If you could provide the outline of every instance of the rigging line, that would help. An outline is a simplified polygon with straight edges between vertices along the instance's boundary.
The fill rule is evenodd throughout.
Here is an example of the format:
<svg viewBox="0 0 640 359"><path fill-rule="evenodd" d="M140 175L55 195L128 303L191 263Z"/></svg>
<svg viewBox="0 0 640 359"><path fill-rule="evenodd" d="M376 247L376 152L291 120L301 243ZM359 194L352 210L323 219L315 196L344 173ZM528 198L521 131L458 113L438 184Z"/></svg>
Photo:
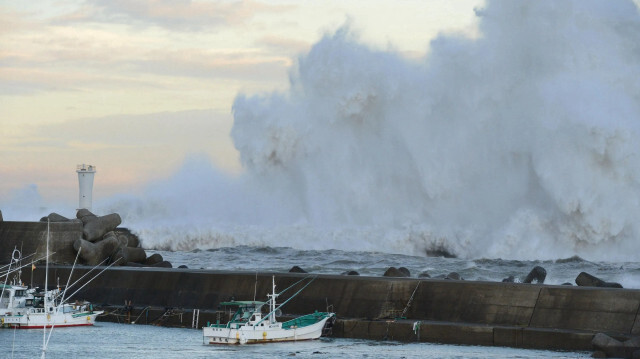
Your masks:
<svg viewBox="0 0 640 359"><path fill-rule="evenodd" d="M35 255L37 253L33 253L29 255L24 257L19 257L22 259L20 260L26 259L30 257ZM11 266L11 263L8 264L0 266L0 270L4 270L4 268Z"/></svg>
<svg viewBox="0 0 640 359"><path fill-rule="evenodd" d="M304 286L293 295L285 301L279 305L279 306L269 313L258 322L254 325L254 327L261 323L263 321L268 318L279 309L292 299L314 281L317 277L317 275L313 276L312 280Z"/></svg>
<svg viewBox="0 0 640 359"><path fill-rule="evenodd" d="M254 296L253 300L254 302L256 301L257 287L258 276L258 272L256 271L255 281L254 286Z"/></svg>
<svg viewBox="0 0 640 359"><path fill-rule="evenodd" d="M0 277L4 277L4 276L14 272L18 270L28 266L35 262L31 262L31 263L20 266L11 270L11 269L4 271L1 274L0 272ZM47 258L45 257L41 257L37 259L37 261ZM54 252L53 252L48 255L50 256L56 253ZM27 258L35 254L36 253L33 254L26 257L24 258Z"/></svg>
<svg viewBox="0 0 640 359"><path fill-rule="evenodd" d="M288 290L305 280L312 277L313 277L314 280L316 276L312 275L308 275L296 282L291 285L282 291L276 294L279 296L286 292ZM267 301L266 303L269 303L273 298L272 298L268 300Z"/></svg>
<svg viewBox="0 0 640 359"><path fill-rule="evenodd" d="M90 280L82 286L66 299L67 301L74 295L101 274L120 260L120 258L115 261L105 268ZM50 330L49 335L46 340L46 343L43 342L43 351L42 356L44 359L46 349L48 345L52 333L55 326L55 321L51 326ZM59 306L56 307L56 314L61 307L64 312L64 301L61 300ZM63 294L63 299L66 292L66 288ZM45 329L45 336L46 334L46 323L44 327ZM45 301L46 299L46 287L45 289ZM55 297L54 300L54 305L55 303ZM75 262L74 265L75 267ZM72 270L73 272L73 267Z"/></svg>
<svg viewBox="0 0 640 359"><path fill-rule="evenodd" d="M414 290L407 304L401 314L401 318L405 316L406 312L410 306L417 290L420 285L422 281L419 281Z"/></svg>
<svg viewBox="0 0 640 359"><path fill-rule="evenodd" d="M67 298L66 301L67 301L76 294L87 285L105 271L122 259L123 258L119 258L108 266L106 267L90 280L82 286Z"/></svg>
<svg viewBox="0 0 640 359"><path fill-rule="evenodd" d="M69 286L65 288L65 292L76 285L79 282L85 277L95 270L98 267L105 263L109 258L110 257L105 258L105 259L95 266L82 276ZM60 295L62 294L60 294L56 296L56 300Z"/></svg>
<svg viewBox="0 0 640 359"><path fill-rule="evenodd" d="M78 250L75 260L68 278L67 282L65 286L65 290L62 293L62 297L60 301L63 305L64 301L64 297L66 293L71 278L77 262L77 260L81 251L82 247L81 246Z"/></svg>

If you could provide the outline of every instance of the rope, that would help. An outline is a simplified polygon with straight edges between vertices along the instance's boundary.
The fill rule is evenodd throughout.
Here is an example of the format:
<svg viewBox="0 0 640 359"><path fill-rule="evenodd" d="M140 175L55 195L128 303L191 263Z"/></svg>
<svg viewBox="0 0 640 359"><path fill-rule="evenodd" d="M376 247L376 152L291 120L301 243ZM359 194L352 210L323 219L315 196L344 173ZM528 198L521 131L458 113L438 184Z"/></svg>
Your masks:
<svg viewBox="0 0 640 359"><path fill-rule="evenodd" d="M404 318L407 311L411 304L416 292L418 288L421 283L421 281L419 281L414 290L407 304L401 314L400 318Z"/></svg>

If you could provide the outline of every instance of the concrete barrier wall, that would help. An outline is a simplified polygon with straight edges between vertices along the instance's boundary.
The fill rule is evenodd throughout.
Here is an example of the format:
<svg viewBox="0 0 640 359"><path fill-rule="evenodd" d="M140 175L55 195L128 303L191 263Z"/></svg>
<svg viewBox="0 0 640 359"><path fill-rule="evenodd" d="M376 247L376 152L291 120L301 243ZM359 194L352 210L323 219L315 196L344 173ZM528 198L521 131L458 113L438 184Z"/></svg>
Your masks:
<svg viewBox="0 0 640 359"><path fill-rule="evenodd" d="M22 251L23 258L36 252L35 256L28 258L28 260L43 257L46 252L47 222L32 222L0 221L0 264L8 263L11 259L11 254L15 247ZM82 224L74 222L51 222L49 231L50 235L49 250L52 254L50 259L58 263L65 263L72 264L76 255L72 245L75 240L82 237Z"/></svg>
<svg viewBox="0 0 640 359"><path fill-rule="evenodd" d="M638 319L638 311L640 307L640 291L608 288L568 287L542 287L529 326L541 328L550 328L573 329L632 334L634 326Z"/></svg>
<svg viewBox="0 0 640 359"><path fill-rule="evenodd" d="M404 278L367 277L319 275L314 282L282 309L287 314L302 314L332 306L338 317L369 320L398 318L406 308L404 318L414 321L460 323L509 328L558 329L572 331L605 332L627 335L637 334L639 325L640 290L610 289L483 282L424 280ZM125 268L110 268L83 289L81 296L98 304L121 305L128 299L136 306L148 306L216 310L220 301L253 299L255 290L257 300L264 300L271 289L271 273L228 272L180 269L146 268ZM515 332L511 329L494 332L492 328L492 337L498 332L498 341L517 342L524 336L535 337L536 331ZM276 273L277 290L281 291L306 276L298 273ZM49 284L54 285L59 277L61 283L65 283L70 269L67 265L51 268ZM43 283L44 268L37 268L34 274L35 283ZM302 286L298 285L280 297L279 303L285 300ZM86 272L88 268L76 268L72 281ZM406 306L415 290L410 307Z"/></svg>

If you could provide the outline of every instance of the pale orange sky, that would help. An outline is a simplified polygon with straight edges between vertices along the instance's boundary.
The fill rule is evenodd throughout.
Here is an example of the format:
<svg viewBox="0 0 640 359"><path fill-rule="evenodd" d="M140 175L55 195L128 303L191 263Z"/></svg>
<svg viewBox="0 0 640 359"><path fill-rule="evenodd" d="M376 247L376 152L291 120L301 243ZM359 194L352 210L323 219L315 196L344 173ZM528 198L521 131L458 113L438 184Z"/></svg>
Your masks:
<svg viewBox="0 0 640 359"><path fill-rule="evenodd" d="M483 6L482 0L436 1L204 1L122 0L14 2L0 0L0 181L0 199L34 183L44 199L77 199L76 164L85 163L97 166L94 199L130 190L173 173L188 154L207 154L218 168L233 174L242 171L229 134L233 123L231 105L236 94L284 90L288 85L288 74L298 55L304 53L325 34L333 32L348 23L364 44L396 52L420 62L428 50L429 41L442 32L458 32L470 37L477 36L474 8Z"/></svg>

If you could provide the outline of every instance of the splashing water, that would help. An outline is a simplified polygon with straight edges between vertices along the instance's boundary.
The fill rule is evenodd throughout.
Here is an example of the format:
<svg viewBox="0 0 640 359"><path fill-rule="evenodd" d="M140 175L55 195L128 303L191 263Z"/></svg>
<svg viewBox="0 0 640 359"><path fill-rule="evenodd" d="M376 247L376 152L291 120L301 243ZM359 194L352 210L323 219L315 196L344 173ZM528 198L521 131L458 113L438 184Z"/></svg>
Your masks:
<svg viewBox="0 0 640 359"><path fill-rule="evenodd" d="M640 188L638 129L640 124L640 65L640 17L633 2L491 2L479 12L481 36L477 39L443 35L432 42L429 55L422 63L410 62L393 53L376 51L358 43L347 27L324 38L300 59L287 93L237 97L234 105L235 121L232 135L249 177L278 199L277 212L289 213L285 218L306 221L317 228L329 228L332 234L356 227L358 243L373 243L380 249L403 248L406 253L439 245L460 255L519 258L541 258L576 254L603 259L625 258L637 248Z"/></svg>
<svg viewBox="0 0 640 359"><path fill-rule="evenodd" d="M122 214L125 224L142 235L144 247L178 250L202 249L245 245L389 252L424 255L427 250L442 249L465 258L551 259L577 255L590 260L624 261L636 257L640 227L640 136L640 14L632 1L490 1L478 11L480 36L472 38L444 33L431 42L428 54L420 61L406 59L397 53L373 49L360 42L347 25L322 39L306 54L301 55L290 75L290 86L287 92L236 96L232 138L241 158L245 173L232 178L212 167L207 159L190 157L174 177L151 185L141 197L119 196L99 210Z"/></svg>

